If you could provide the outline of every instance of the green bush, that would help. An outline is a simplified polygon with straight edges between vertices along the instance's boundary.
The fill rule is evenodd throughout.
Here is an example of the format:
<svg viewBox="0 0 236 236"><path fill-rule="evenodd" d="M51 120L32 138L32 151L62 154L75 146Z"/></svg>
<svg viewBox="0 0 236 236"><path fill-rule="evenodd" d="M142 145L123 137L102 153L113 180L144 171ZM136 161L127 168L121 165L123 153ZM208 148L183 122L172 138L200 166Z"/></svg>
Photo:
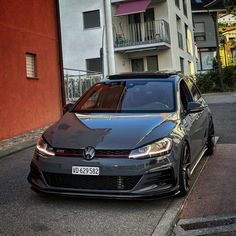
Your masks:
<svg viewBox="0 0 236 236"><path fill-rule="evenodd" d="M224 68L223 67L221 74L222 74L223 82L226 86L230 87L234 87L234 86L236 82L236 66L229 66Z"/></svg>
<svg viewBox="0 0 236 236"><path fill-rule="evenodd" d="M196 82L198 86L203 93L212 92L232 91L235 91L236 87L236 66L231 66L223 68L220 74L216 71L212 70L206 73L204 73L196 74ZM221 86L221 78L223 81L223 89Z"/></svg>
<svg viewBox="0 0 236 236"><path fill-rule="evenodd" d="M196 81L197 85L203 94L204 93L211 91L213 87L214 82L213 81L211 77L207 75L209 74L208 73L206 74L196 74Z"/></svg>

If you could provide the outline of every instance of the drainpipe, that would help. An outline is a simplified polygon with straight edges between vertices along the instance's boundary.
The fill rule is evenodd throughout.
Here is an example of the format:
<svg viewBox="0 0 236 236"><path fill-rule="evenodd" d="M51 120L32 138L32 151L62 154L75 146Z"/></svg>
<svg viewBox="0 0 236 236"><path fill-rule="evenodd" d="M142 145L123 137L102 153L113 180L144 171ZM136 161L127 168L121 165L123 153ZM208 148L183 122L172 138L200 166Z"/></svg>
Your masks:
<svg viewBox="0 0 236 236"><path fill-rule="evenodd" d="M60 82L61 98L62 108L64 107L66 103L65 94L64 78L63 61L62 45L61 28L60 15L60 11L59 0L56 0L56 11L57 25L58 39L59 57L59 63L60 77L61 81Z"/></svg>
<svg viewBox="0 0 236 236"><path fill-rule="evenodd" d="M107 52L108 50L107 56L108 74L115 74L115 63L114 50L113 31L112 18L111 1L109 0L104 0L104 12L106 27L105 27Z"/></svg>
<svg viewBox="0 0 236 236"><path fill-rule="evenodd" d="M102 38L102 50L103 56L102 60L103 66L103 78L107 78L106 77L109 73L108 55L108 50L107 46L108 44L107 40L106 25L106 14L105 5L105 1L103 0L103 17L104 15L103 19L104 23L103 21Z"/></svg>

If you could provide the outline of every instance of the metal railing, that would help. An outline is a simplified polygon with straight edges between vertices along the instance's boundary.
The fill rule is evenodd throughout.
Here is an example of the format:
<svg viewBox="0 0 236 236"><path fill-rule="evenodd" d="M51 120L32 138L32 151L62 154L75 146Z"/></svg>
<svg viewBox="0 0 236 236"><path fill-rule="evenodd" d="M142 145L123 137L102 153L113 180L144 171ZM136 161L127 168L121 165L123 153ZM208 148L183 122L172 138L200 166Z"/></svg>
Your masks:
<svg viewBox="0 0 236 236"><path fill-rule="evenodd" d="M162 42L170 43L170 38L169 25L166 21L162 20L155 20L157 21L152 21L141 23L137 23L125 25L120 24L117 26L113 26L114 34L114 44L116 48L118 47L133 46L143 44L148 44Z"/></svg>
<svg viewBox="0 0 236 236"><path fill-rule="evenodd" d="M66 103L74 103L79 98L94 84L103 79L103 75L101 73L92 71L78 70L74 69L64 68L64 83L65 91Z"/></svg>

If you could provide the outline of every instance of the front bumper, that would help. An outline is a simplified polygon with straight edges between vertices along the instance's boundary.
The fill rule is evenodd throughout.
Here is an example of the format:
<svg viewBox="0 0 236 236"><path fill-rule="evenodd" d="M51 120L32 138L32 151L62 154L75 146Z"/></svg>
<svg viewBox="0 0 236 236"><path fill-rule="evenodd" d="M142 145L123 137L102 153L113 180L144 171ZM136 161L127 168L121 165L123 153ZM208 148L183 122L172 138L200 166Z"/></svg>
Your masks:
<svg viewBox="0 0 236 236"><path fill-rule="evenodd" d="M109 198L148 198L163 197L178 193L178 166L173 153L168 154L167 156L160 161L156 158L141 160L135 160L119 157L111 158L103 157L95 158L92 160L87 161L80 157L75 157L55 156L48 158L46 158L35 150L34 157L31 164L31 169L28 178L28 180L32 187L32 189L38 192L63 195L70 195L84 197ZM94 176L72 175L72 166L79 166L100 167L100 176Z"/></svg>

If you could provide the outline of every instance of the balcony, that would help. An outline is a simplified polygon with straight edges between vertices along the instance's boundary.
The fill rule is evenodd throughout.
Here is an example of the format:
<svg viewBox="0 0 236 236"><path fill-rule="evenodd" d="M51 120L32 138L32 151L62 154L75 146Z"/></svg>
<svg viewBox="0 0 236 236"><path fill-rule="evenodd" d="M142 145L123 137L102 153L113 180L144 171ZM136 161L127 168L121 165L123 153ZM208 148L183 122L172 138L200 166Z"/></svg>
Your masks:
<svg viewBox="0 0 236 236"><path fill-rule="evenodd" d="M157 21L152 21L141 23L136 23L125 25L121 24L113 27L114 33L114 42L115 52L129 52L142 50L161 49L170 48L170 40L169 25L166 21L162 20L155 20Z"/></svg>

